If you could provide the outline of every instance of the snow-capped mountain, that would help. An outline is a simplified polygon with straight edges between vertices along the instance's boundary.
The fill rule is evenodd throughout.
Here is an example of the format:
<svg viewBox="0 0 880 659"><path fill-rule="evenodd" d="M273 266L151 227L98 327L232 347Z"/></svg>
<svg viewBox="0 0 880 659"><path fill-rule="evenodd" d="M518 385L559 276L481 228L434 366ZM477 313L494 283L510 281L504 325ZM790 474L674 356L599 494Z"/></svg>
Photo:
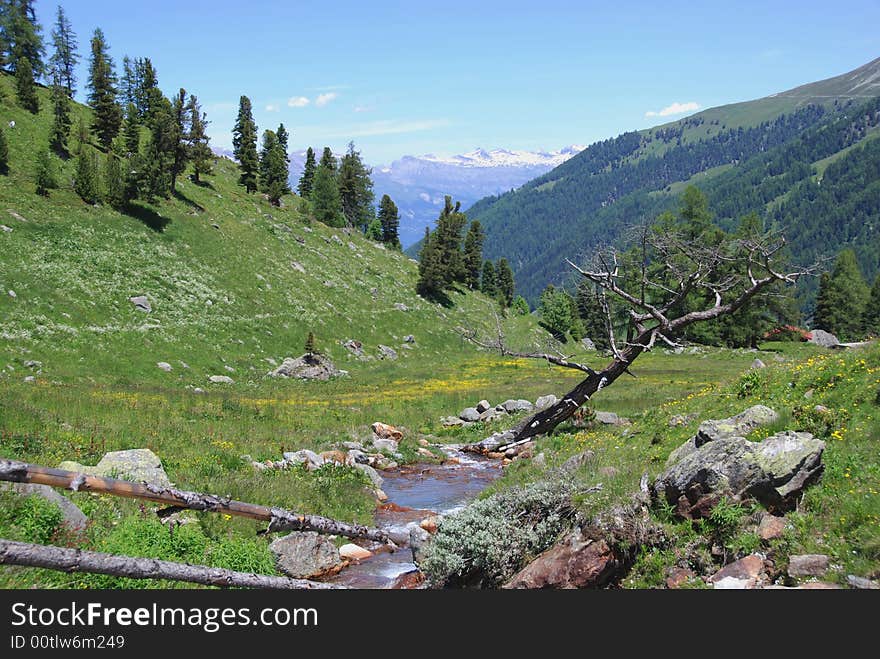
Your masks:
<svg viewBox="0 0 880 659"><path fill-rule="evenodd" d="M550 152L542 151L537 152L517 150L509 150L500 148L489 151L479 148L467 153L446 158L436 156L432 154L422 155L420 159L433 162L465 167L483 168L488 167L519 167L546 166L550 168L556 167L587 147L580 145L573 145L559 150Z"/></svg>

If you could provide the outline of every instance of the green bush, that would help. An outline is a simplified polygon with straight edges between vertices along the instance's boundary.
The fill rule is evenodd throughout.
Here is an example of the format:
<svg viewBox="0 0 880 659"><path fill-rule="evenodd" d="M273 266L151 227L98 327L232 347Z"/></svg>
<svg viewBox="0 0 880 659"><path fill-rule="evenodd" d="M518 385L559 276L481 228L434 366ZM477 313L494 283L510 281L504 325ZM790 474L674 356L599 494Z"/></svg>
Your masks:
<svg viewBox="0 0 880 659"><path fill-rule="evenodd" d="M0 537L11 540L41 544L48 544L63 522L63 514L59 507L40 496L34 495L24 497L12 492L1 492L0 497Z"/></svg>

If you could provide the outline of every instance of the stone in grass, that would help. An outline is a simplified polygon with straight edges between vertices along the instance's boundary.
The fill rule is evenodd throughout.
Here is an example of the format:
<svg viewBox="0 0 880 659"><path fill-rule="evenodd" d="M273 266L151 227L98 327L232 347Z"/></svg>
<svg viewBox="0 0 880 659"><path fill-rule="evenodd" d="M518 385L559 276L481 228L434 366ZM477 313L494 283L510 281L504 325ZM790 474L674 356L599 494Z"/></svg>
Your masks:
<svg viewBox="0 0 880 659"><path fill-rule="evenodd" d="M378 350L380 359L396 360L398 357L398 353L392 348L388 346L380 344L378 347Z"/></svg>
<svg viewBox="0 0 880 659"><path fill-rule="evenodd" d="M141 311L147 313L151 313L152 309L151 305L147 297L143 295L138 296L134 296L129 298L129 300L134 306L136 310Z"/></svg>
<svg viewBox="0 0 880 659"><path fill-rule="evenodd" d="M62 524L67 528L74 531L82 531L86 526L89 520L86 516L72 501L49 486L29 483L0 483L0 490L12 490L23 496L38 496L56 505L62 511Z"/></svg>
<svg viewBox="0 0 880 659"><path fill-rule="evenodd" d="M293 532L286 536L277 539L271 543L269 549L275 556L277 568L283 573L290 577L312 579L332 574L339 571L344 565L339 552L330 539L315 532Z"/></svg>
<svg viewBox="0 0 880 659"><path fill-rule="evenodd" d="M322 466L326 461L316 453L308 449L304 449L293 452L284 452L282 456L285 463L291 466L304 465L308 471L312 471Z"/></svg>
<svg viewBox="0 0 880 659"><path fill-rule="evenodd" d="M234 380L231 377L223 375L212 375L208 378L211 383L220 384L233 384Z"/></svg>
<svg viewBox="0 0 880 659"><path fill-rule="evenodd" d="M511 414L522 411L530 411L535 408L530 401L522 399L516 400L511 399L504 401L501 405L505 411Z"/></svg>
<svg viewBox="0 0 880 659"><path fill-rule="evenodd" d="M476 411L482 414L490 410L492 406L488 401L484 399L479 402L476 406Z"/></svg>
<svg viewBox="0 0 880 659"><path fill-rule="evenodd" d="M746 589L755 588L765 576L764 558L757 554L751 554L724 567L707 579L716 589Z"/></svg>
<svg viewBox="0 0 880 659"><path fill-rule="evenodd" d="M558 402L558 398L552 394L539 397L536 401L535 406L538 410L541 410L556 404Z"/></svg>
<svg viewBox="0 0 880 659"><path fill-rule="evenodd" d="M828 570L830 561L828 555L818 554L806 554L802 555L793 555L789 557L788 575L792 577L816 577L824 575Z"/></svg>
<svg viewBox="0 0 880 659"><path fill-rule="evenodd" d="M462 421L471 422L476 422L480 420L480 413L476 408L470 407L465 409L460 413L459 417Z"/></svg>
<svg viewBox="0 0 880 659"><path fill-rule="evenodd" d="M157 455L148 449L131 449L106 453L95 466L87 466L71 461L61 462L59 468L83 473L96 476L114 478L137 482L147 482L167 489L173 486L162 466L161 461Z"/></svg>
<svg viewBox="0 0 880 659"><path fill-rule="evenodd" d="M156 364L159 369L168 372L172 371L172 367L169 363L161 361Z"/></svg>

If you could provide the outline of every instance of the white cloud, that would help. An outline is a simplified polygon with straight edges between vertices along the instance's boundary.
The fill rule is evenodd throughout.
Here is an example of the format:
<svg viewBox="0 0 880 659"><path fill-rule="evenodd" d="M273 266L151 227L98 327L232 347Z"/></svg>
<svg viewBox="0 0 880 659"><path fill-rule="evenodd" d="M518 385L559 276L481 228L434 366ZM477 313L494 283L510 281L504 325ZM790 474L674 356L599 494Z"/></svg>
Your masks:
<svg viewBox="0 0 880 659"><path fill-rule="evenodd" d="M296 96L290 98L287 103L288 107L299 108L309 105L310 101L307 97L301 96Z"/></svg>
<svg viewBox="0 0 880 659"><path fill-rule="evenodd" d="M675 102L670 105L658 111L649 111L645 113L645 117L664 117L681 114L698 110L702 107L697 102L689 102L683 103Z"/></svg>
<svg viewBox="0 0 880 659"><path fill-rule="evenodd" d="M374 108L370 106L359 105L354 107L353 111L356 113L360 113L369 112L373 110Z"/></svg>
<svg viewBox="0 0 880 659"><path fill-rule="evenodd" d="M268 112L278 112L280 111L280 107L276 104L268 104L265 109Z"/></svg>
<svg viewBox="0 0 880 659"><path fill-rule="evenodd" d="M322 107L326 105L337 98L339 96L334 92L327 93L321 94L315 99L315 105L318 107Z"/></svg>

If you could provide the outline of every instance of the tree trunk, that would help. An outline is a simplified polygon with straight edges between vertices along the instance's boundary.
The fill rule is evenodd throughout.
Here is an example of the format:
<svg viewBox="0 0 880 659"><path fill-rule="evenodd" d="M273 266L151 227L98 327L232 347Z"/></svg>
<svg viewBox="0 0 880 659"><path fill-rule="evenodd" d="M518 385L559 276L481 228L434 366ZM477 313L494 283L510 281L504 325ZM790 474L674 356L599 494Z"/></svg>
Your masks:
<svg viewBox="0 0 880 659"><path fill-rule="evenodd" d="M161 487L154 484L134 482L88 475L72 471L44 467L11 460L0 459L0 480L42 484L74 491L89 491L102 492L121 497L143 499L171 505L175 508L224 513L269 522L269 531L315 531L322 534L339 535L351 538L364 538L382 543L389 543L387 534L377 529L359 525L349 524L320 516L306 515L282 509L241 502L217 496Z"/></svg>
<svg viewBox="0 0 880 659"><path fill-rule="evenodd" d="M188 582L220 587L236 587L266 589L335 589L341 586L307 580L240 572L207 566L185 564L147 558L137 558L83 550L33 544L0 539L0 564L15 565L44 568L68 572L84 572L139 579L162 579Z"/></svg>

